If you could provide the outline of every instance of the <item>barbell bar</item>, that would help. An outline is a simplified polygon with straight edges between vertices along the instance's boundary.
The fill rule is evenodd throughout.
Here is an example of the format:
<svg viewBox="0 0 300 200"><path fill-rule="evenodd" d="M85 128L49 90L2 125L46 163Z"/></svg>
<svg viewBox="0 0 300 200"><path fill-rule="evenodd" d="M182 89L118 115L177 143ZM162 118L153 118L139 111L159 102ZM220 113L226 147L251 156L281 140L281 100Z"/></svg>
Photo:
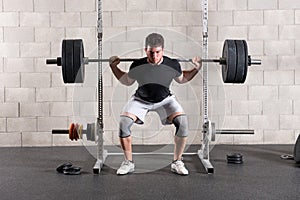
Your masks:
<svg viewBox="0 0 300 200"><path fill-rule="evenodd" d="M109 62L109 59L93 59L86 57L84 57L83 62L85 64L101 62ZM55 59L48 59L46 60L46 64L58 64L56 65L61 66L61 58L59 57ZM226 61L221 58L219 59L202 59L201 62L217 62L223 64L224 62L224 65ZM119 58L120 62L133 62L139 59L137 58ZM174 60L177 60L179 62L192 62L192 59L181 59L177 58Z"/></svg>
<svg viewBox="0 0 300 200"><path fill-rule="evenodd" d="M255 65L261 65L261 60L257 59L252 59L250 55L248 55L248 48L247 44L245 40L232 40L226 39L223 45L222 56L218 59L202 59L201 62L210 62L219 63L222 67L222 76L224 83L244 83L247 76L248 66ZM84 47L82 39L70 39L62 41L62 56L55 59L46 59L46 64L55 64L58 66L62 66L62 72L64 83L83 83L85 74L85 65L94 62L109 62L109 59L92 59L84 56ZM120 58L120 62L133 62L139 58ZM180 62L191 62L193 59L187 59L173 58Z"/></svg>

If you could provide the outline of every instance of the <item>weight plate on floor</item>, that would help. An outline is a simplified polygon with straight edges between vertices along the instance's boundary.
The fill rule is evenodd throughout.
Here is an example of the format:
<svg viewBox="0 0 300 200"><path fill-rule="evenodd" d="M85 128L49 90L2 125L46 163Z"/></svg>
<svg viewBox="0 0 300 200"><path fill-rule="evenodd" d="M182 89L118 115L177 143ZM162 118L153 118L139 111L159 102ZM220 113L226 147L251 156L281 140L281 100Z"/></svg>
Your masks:
<svg viewBox="0 0 300 200"><path fill-rule="evenodd" d="M229 154L228 153L227 158L242 158L243 157L242 154L238 153L231 153L233 154Z"/></svg>
<svg viewBox="0 0 300 200"><path fill-rule="evenodd" d="M227 161L227 163L234 164L243 164L243 161Z"/></svg>
<svg viewBox="0 0 300 200"><path fill-rule="evenodd" d="M242 164L243 162L243 155L239 153L234 153L227 155L227 163L238 164Z"/></svg>
<svg viewBox="0 0 300 200"><path fill-rule="evenodd" d="M74 83L83 83L84 81L85 72L84 61L84 52L83 41L80 39L75 39L77 40L73 40L74 47L73 50L73 70L75 74L74 75Z"/></svg>
<svg viewBox="0 0 300 200"><path fill-rule="evenodd" d="M280 158L286 160L294 160L294 156L293 155L283 154L285 155L281 155Z"/></svg>
<svg viewBox="0 0 300 200"><path fill-rule="evenodd" d="M233 83L235 82L236 68L236 48L235 41L233 40L225 40L223 47L222 58L223 58L227 61L226 62L225 64L222 64L222 74L223 82L226 83Z"/></svg>
<svg viewBox="0 0 300 200"><path fill-rule="evenodd" d="M227 161L242 161L244 159L240 158L227 158Z"/></svg>
<svg viewBox="0 0 300 200"><path fill-rule="evenodd" d="M249 63L245 61L248 60L245 58L248 58L247 54L245 53L245 49L244 42L241 40L235 40L236 50L236 68L235 83L244 83L245 79L244 78L245 71L247 71L247 63Z"/></svg>

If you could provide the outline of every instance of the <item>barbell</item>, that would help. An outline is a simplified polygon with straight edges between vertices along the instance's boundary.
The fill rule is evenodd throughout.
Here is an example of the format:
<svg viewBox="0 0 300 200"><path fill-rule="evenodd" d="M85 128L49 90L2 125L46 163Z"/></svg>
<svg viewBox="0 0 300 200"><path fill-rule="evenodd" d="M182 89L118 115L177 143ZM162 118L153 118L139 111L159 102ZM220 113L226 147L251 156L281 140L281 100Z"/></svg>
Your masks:
<svg viewBox="0 0 300 200"><path fill-rule="evenodd" d="M232 40L226 39L223 45L222 56L218 59L201 59L201 62L212 62L219 63L222 67L222 77L224 83L244 83L247 76L248 66L261 64L261 60L257 59L252 59L250 55L248 55L248 48L246 40ZM94 62L109 62L109 59L92 59L84 56L84 47L82 39L68 39L62 41L62 56L55 59L47 59L45 64L55 64L58 66L62 66L62 74L64 83L83 83L85 74L85 65ZM120 58L120 62L132 62L138 59L136 58ZM175 59L179 62L191 62L192 59Z"/></svg>

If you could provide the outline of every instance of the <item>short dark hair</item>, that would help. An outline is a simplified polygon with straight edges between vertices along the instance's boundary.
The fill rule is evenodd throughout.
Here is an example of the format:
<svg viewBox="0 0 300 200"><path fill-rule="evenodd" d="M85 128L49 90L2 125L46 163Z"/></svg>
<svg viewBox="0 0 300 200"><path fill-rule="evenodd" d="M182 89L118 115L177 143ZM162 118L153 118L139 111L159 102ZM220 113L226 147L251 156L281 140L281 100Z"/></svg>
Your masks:
<svg viewBox="0 0 300 200"><path fill-rule="evenodd" d="M148 35L145 40L145 48L149 47L147 46L154 47L158 47L162 46L160 47L164 48L164 39L162 35L157 33L152 33Z"/></svg>

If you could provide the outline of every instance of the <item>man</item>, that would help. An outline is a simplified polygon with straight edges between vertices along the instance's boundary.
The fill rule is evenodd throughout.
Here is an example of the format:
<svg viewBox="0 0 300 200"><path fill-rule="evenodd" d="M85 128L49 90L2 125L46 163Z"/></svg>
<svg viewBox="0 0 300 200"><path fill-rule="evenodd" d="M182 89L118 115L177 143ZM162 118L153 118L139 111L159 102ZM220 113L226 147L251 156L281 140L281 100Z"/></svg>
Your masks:
<svg viewBox="0 0 300 200"><path fill-rule="evenodd" d="M117 65L121 62L117 56L110 57L110 67L115 77L123 84L127 86L132 85L136 80L138 84L138 88L135 93L124 107L120 117L119 134L121 146L124 152L125 161L123 161L120 167L117 171L117 175L123 175L134 172L134 166L132 152L132 146L131 127L134 123L143 124L145 116L149 111L153 111L157 112L163 125L174 124L176 130L174 140L174 160L171 165L171 171L181 175L188 175L188 171L185 167L182 161L182 155L185 147L188 134L188 126L187 117L184 113L183 109L169 89L171 83L173 79L177 82L181 84L188 82L198 73L202 66L200 58L196 57L191 60L196 67L189 70L182 70L178 61L163 55L164 51L164 40L163 36L157 33L152 33L146 37L145 44L145 49L146 57L134 61L131 65L128 73L120 70Z"/></svg>

